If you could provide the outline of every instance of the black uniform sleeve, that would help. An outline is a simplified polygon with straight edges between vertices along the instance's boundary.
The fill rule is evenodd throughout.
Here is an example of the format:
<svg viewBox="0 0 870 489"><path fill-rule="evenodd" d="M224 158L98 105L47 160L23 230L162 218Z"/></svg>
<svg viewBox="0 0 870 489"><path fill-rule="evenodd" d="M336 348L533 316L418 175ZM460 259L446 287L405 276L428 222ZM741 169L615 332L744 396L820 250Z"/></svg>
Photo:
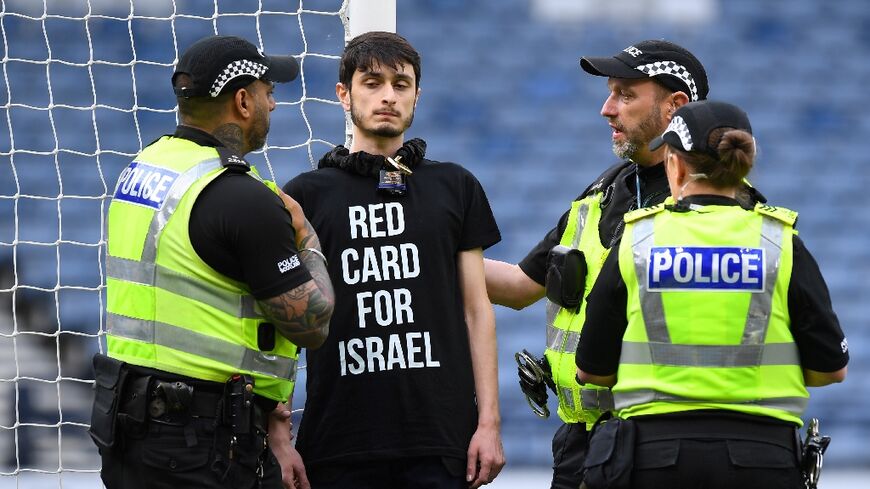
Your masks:
<svg viewBox="0 0 870 489"><path fill-rule="evenodd" d="M610 250L594 285L587 298L585 323L582 328L575 361L577 366L586 373L602 376L615 374L618 369L623 337L627 327L626 311L627 307L627 289L619 270L618 255L619 241Z"/></svg>
<svg viewBox="0 0 870 489"><path fill-rule="evenodd" d="M220 273L248 285L253 296L258 299L265 299L277 296L302 284L311 279L311 275L296 255L295 237L289 213L285 210L279 197L263 184L246 173L226 171L207 186L201 193L192 209L189 228L192 245L203 261Z"/></svg>
<svg viewBox="0 0 870 489"><path fill-rule="evenodd" d="M815 260L796 235L793 239L793 262L792 273L788 291L788 307L791 320L791 330L799 351L802 367L819 372L835 372L848 364L849 357L847 345L837 317L833 310L828 289Z"/></svg>
<svg viewBox="0 0 870 489"><path fill-rule="evenodd" d="M464 216L462 235L458 244L460 250L469 250L477 248L485 249L497 243L502 239L487 197L484 190L479 182L471 173L466 171L465 183Z"/></svg>
<svg viewBox="0 0 870 489"><path fill-rule="evenodd" d="M544 287L546 279L546 264L548 253L554 246L558 245L567 226L567 222L570 210L564 213L560 219L556 227L552 228L536 246L520 261L519 266L522 271L530 278Z"/></svg>

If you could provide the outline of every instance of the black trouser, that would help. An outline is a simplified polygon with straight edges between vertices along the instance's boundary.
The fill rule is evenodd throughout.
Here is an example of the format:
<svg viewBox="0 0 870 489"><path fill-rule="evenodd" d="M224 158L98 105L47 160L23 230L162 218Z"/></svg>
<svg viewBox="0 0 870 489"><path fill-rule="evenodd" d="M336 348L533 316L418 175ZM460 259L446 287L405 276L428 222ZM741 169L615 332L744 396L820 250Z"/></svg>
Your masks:
<svg viewBox="0 0 870 489"><path fill-rule="evenodd" d="M196 418L181 426L166 425L149 420L138 426L130 422L119 429L119 438L113 448L101 449L102 461L101 478L108 489L174 489L191 488L216 489L282 489L281 469L270 449L264 445L265 433L259 433L237 437L231 460L229 450L232 436L228 427L216 426L213 419Z"/></svg>
<svg viewBox="0 0 870 489"><path fill-rule="evenodd" d="M725 414L721 416L639 416L633 418L637 430L632 485L634 489L655 489L671 487L685 489L778 489L794 489L802 486L799 465L799 443L795 427L759 416Z"/></svg>
<svg viewBox="0 0 870 489"><path fill-rule="evenodd" d="M101 478L108 489L178 489L190 487L209 489L282 489L281 468L267 444L266 432L269 410L261 404L268 404L267 400L252 395L249 403L234 404L244 409L230 407L230 395L223 384L199 381L160 380L153 376L140 376L118 362L104 357L97 361L97 386L113 385L115 390L97 389L99 403L95 401L95 413L104 413L108 398L114 395L115 416L95 416L91 423L113 423L114 431L96 425L97 431L103 435L97 443L102 457Z"/></svg>
<svg viewBox="0 0 870 489"><path fill-rule="evenodd" d="M434 456L358 462L336 462L318 466L307 467L307 473L312 489L468 489L468 483L465 479L465 460Z"/></svg>
<svg viewBox="0 0 870 489"><path fill-rule="evenodd" d="M582 481L581 471L587 454L588 444L588 435L585 423L566 423L561 425L555 434L552 441L553 463L553 474L551 489L577 489Z"/></svg>

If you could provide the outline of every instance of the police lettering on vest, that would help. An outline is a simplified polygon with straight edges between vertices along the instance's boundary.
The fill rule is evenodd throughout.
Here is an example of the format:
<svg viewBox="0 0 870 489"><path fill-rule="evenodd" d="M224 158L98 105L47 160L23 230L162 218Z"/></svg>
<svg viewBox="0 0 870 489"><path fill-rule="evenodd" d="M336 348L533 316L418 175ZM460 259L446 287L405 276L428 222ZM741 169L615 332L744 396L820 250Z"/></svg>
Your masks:
<svg viewBox="0 0 870 489"><path fill-rule="evenodd" d="M396 369L437 368L441 365L433 350L429 331L409 331L384 335L357 337L338 342L341 376L382 372ZM359 285L372 282L395 283L417 278L421 271L419 251L415 242L345 248L340 254L342 279L346 285ZM360 332L372 329L414 324L412 292L405 286L372 291L364 290L356 293L357 323ZM349 206L348 211L349 234L350 240L365 239L378 239L403 235L405 228L404 208L400 203L388 202L375 204Z"/></svg>
<svg viewBox="0 0 870 489"><path fill-rule="evenodd" d="M764 289L764 250L760 248L670 246L672 247L651 247L647 263L647 286L650 291L682 290L691 289L714 290L736 290L761 293Z"/></svg>
<svg viewBox="0 0 870 489"><path fill-rule="evenodd" d="M160 209L167 194L178 174L167 169L155 167L134 161L121 172L115 193L113 198L138 205L142 205L156 209Z"/></svg>

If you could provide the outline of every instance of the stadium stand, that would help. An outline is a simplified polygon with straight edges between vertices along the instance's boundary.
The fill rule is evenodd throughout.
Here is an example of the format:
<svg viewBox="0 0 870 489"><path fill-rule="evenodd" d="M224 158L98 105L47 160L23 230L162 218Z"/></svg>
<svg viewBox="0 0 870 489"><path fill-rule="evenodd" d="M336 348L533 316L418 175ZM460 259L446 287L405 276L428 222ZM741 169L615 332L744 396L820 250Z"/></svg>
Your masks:
<svg viewBox="0 0 870 489"><path fill-rule="evenodd" d="M864 0L720 1L720 15L713 23L691 27L666 24L552 24L534 20L527 0L476 2L423 0L399 3L398 28L423 55L422 95L410 137L425 137L432 157L460 162L476 174L488 192L504 241L486 252L489 257L516 262L550 229L572 200L602 169L616 161L609 148L609 129L598 113L606 92L604 81L584 74L577 64L580 55L608 55L636 40L659 37L675 41L693 50L709 69L711 97L738 103L749 112L762 151L752 181L773 203L800 211L799 231L826 275L836 310L853 347L848 384L815 391L807 414L818 417L833 441L825 464L868 465L866 441L870 436L870 352L867 323L870 267L870 156L863 148L870 133L870 117L864 103L870 66L870 8ZM506 453L510 465L548 465L555 420L542 421L531 413L516 384L513 353L524 348L541 354L544 342L544 308L539 304L520 312L497 307L502 411ZM53 249L18 245L20 282L48 287L58 283L100 284L97 251L62 250L59 265ZM100 181L91 161L65 154L61 163L62 179L56 178L53 159L37 155L17 155L16 164L22 193L56 197L61 179L65 194L91 194ZM140 111L136 121L130 112L98 111L101 148L129 152L139 147L135 123L146 143L172 128L172 116ZM18 211L20 239L54 241L59 228L56 201L21 201ZM93 242L100 233L99 204L85 200L63 202L63 238ZM50 79L55 104L86 105L94 102L88 78L81 68L57 66ZM135 70L139 106L172 109L168 70L140 64ZM97 146L90 121L72 110L55 109L54 114L60 146L90 153ZM95 333L99 309L97 297L72 294L61 296L59 314L65 330ZM129 67L101 67L94 72L98 103L132 108ZM6 99L6 83L15 87L16 102L46 105L44 66L16 70L0 88L0 99ZM129 60L129 43L109 41L129 38L126 24L93 19L94 43L103 59ZM45 113L18 111L16 123L33 129L15 132L16 147L44 151L54 147ZM10 45L20 50L8 56L45 60L45 43L28 20L5 17L4 36L35 39ZM270 145L292 145L306 139L296 106L283 106L274 113ZM57 421L58 403L39 403L39 382L24 382L19 400L23 420ZM320 137L336 143L345 139L339 107L312 107L306 114ZM332 99L336 65L307 59L305 81L313 95ZM171 62L165 31L143 32L136 42L138 58ZM305 26L308 38L338 54L341 31L315 19ZM293 152L294 158L269 160L279 184L311 166L304 152ZM38 465L39 456L57 457L57 450L44 450L38 435L22 431L25 442L19 444L19 463ZM300 52L299 40L276 27L262 30L265 44ZM10 242L14 224L11 202L0 199L0 240ZM48 32L53 40L83 36L80 23L53 22ZM72 407L63 411L84 420L88 408L85 391L62 397ZM221 32L250 35L252 19L228 18L218 26ZM127 158L108 154L101 159L109 187ZM56 369L51 339L25 346L27 355L48 352L48 368ZM0 159L0 194L14 194L8 161ZM51 42L68 59L87 59L87 52L69 52L81 43ZM0 465L14 464L7 432L0 441ZM55 378L57 371L41 372L33 358L25 364L36 378ZM10 398L3 392L2 424L9 420ZM89 443L82 429L69 436L83 447ZM0 368L9 369L6 343L0 352ZM0 147L9 147L8 135L0 131ZM299 390L296 405L301 407L305 393ZM71 358L89 358L71 349ZM97 349L74 341L80 350ZM193 11L195 2L178 2Z"/></svg>

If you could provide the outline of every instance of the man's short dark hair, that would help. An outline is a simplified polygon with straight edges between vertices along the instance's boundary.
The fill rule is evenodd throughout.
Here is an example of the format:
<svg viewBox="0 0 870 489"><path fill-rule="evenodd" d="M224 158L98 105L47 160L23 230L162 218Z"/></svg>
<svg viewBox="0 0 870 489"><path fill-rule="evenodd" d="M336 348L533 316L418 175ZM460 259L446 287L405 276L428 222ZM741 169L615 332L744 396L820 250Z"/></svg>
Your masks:
<svg viewBox="0 0 870 489"><path fill-rule="evenodd" d="M378 31L372 31L360 35L352 39L347 45L341 58L339 72L339 81L349 89L354 74L357 70L370 71L376 63L398 69L403 62L409 64L414 70L416 88L419 88L421 76L420 55L405 38L394 33Z"/></svg>
<svg viewBox="0 0 870 489"><path fill-rule="evenodd" d="M202 122L213 118L217 115L221 114L227 101L235 96L236 89L222 93L216 97L197 97L189 98L177 96L178 110L180 115L192 122ZM187 74L182 74L177 77L177 82L176 86L181 87L189 86L190 78Z"/></svg>
<svg viewBox="0 0 870 489"><path fill-rule="evenodd" d="M233 99L238 91L244 88L249 92L256 92L260 89L256 82L258 80L254 80L246 85L237 87L230 90L225 90L216 97L195 97L189 98L178 96L176 98L179 114L189 123L203 123L214 119L222 114L227 106L227 102ZM183 74L177 77L178 81L177 86L184 87L190 78Z"/></svg>

